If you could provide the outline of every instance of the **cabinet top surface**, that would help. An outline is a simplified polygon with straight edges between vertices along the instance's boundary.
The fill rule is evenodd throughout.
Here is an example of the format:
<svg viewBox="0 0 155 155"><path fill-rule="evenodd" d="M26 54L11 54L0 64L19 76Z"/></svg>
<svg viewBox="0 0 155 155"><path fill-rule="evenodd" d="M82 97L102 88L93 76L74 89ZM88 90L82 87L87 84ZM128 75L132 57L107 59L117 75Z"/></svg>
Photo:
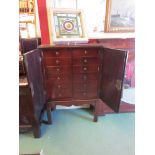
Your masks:
<svg viewBox="0 0 155 155"><path fill-rule="evenodd" d="M92 43L94 44L69 44L55 45L41 45L37 47L40 49L55 48L61 48L59 49L64 48L103 48L103 45L101 44L96 44Z"/></svg>

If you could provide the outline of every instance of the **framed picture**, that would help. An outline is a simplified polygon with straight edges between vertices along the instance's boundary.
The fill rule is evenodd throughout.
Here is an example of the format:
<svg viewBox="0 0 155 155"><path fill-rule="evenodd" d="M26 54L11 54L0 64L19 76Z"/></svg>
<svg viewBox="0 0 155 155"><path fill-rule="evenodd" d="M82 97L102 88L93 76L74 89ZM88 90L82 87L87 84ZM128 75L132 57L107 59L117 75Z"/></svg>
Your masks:
<svg viewBox="0 0 155 155"><path fill-rule="evenodd" d="M49 20L49 27L51 30L51 34L50 36L52 41L56 44L67 43L67 44L72 43L84 43L88 42L88 38L87 36L85 24L84 22L82 10L61 9L51 9L51 14Z"/></svg>
<svg viewBox="0 0 155 155"><path fill-rule="evenodd" d="M135 22L135 13L134 0L106 0L106 9L105 24L104 31L107 32L134 32Z"/></svg>

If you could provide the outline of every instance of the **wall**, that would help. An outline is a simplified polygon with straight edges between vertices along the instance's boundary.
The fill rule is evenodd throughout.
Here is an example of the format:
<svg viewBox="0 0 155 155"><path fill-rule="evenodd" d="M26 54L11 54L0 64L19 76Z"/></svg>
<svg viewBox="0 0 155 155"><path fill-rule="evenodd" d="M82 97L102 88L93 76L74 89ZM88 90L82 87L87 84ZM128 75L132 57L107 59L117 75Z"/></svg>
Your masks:
<svg viewBox="0 0 155 155"><path fill-rule="evenodd" d="M136 34L132 33L105 33L103 32L104 28L105 17L106 7L106 0L77 0L77 4L76 5L76 0L37 0L39 3L38 9L40 13L39 17L40 21L40 28L42 28L42 33L43 39L42 37L43 42L41 43L48 43L50 38L46 39L45 36L49 35L48 27L44 25L47 23L47 14L43 13L44 12L48 13L47 12L46 7L49 8L53 7L62 8L66 8L67 6L70 8L75 8L76 10L76 6L79 9L83 9L84 13L86 26L88 35L88 38L92 39L95 38L134 38ZM46 5L44 7L40 5L44 3L46 3ZM43 16L42 14L41 16L41 12L45 15Z"/></svg>

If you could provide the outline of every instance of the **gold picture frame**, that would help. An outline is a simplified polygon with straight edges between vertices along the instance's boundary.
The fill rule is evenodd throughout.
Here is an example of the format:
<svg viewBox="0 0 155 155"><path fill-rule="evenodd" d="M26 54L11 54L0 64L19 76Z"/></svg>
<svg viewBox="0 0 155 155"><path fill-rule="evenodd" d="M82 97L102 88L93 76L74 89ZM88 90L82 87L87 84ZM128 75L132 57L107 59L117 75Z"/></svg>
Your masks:
<svg viewBox="0 0 155 155"><path fill-rule="evenodd" d="M104 31L107 32L134 32L135 30L135 25L134 8L134 0L106 0L106 11L105 20Z"/></svg>

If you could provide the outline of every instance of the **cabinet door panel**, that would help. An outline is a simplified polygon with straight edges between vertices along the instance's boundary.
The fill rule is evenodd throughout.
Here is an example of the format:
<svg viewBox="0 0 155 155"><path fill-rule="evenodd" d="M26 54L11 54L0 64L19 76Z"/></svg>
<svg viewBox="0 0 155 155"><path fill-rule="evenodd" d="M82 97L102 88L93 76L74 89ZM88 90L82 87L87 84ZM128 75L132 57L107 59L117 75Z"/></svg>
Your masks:
<svg viewBox="0 0 155 155"><path fill-rule="evenodd" d="M45 84L45 79L43 69L44 69L43 64L41 50L37 49L36 49L32 51L24 54L24 58L25 66L27 74L28 81L31 91L33 101L34 111L35 109L35 114L39 119L41 111L43 107L46 102Z"/></svg>
<svg viewBox="0 0 155 155"><path fill-rule="evenodd" d="M103 52L102 66L102 70L101 87L100 98L110 107L116 112L118 112L121 99L123 82L124 78L125 68L126 63L127 51L112 49L105 48Z"/></svg>

